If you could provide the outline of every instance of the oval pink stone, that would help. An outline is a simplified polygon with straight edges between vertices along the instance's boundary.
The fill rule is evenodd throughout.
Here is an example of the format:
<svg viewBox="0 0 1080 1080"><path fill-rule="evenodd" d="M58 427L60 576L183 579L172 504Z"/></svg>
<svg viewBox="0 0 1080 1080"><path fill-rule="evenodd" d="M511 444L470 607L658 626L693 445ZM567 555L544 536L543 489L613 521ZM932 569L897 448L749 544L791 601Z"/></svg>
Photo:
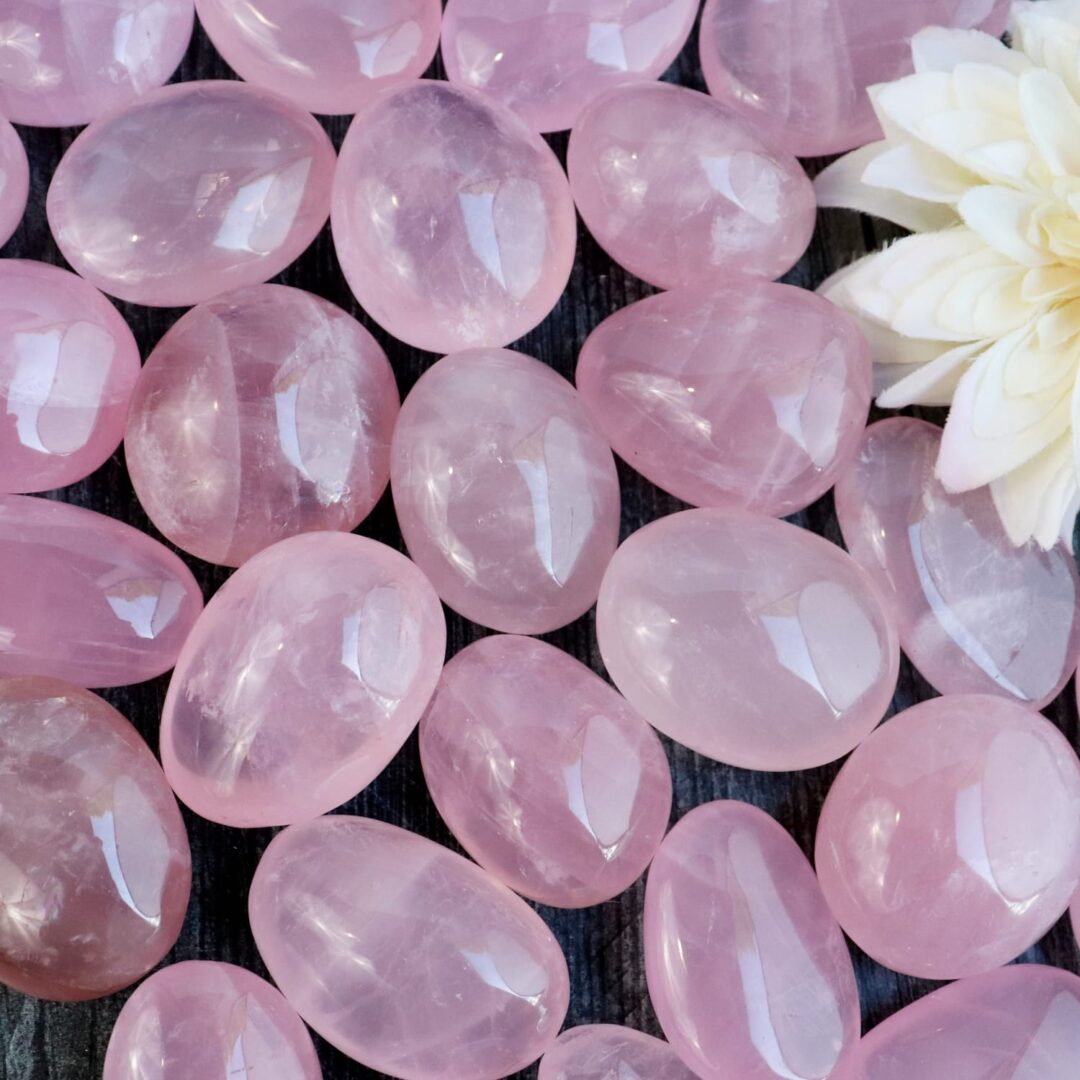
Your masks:
<svg viewBox="0 0 1080 1080"><path fill-rule="evenodd" d="M722 272L741 272L773 280L789 270L807 249L814 226L816 206L813 188L796 159L761 142L750 128L708 96L683 87L658 83L644 83L617 88L588 106L571 133L568 152L568 170L573 197L582 218L597 242L617 263L644 280L663 289L695 283Z"/></svg>
<svg viewBox="0 0 1080 1080"><path fill-rule="evenodd" d="M478 92L436 81L414 81L384 92L357 113L345 139L334 184L332 219L334 241L341 267L356 298L375 321L395 337L417 347L443 353L475 346L504 346L534 328L553 309L568 281L576 246L576 218L565 174L548 145L509 110Z"/></svg>
<svg viewBox="0 0 1080 1080"><path fill-rule="evenodd" d="M187 306L212 298L228 290L261 282L283 270L301 254L326 222L335 157L329 138L312 116L273 94L237 81L179 83L156 90L134 105L94 123L75 140L57 166L47 196L47 216L58 247L76 271L111 296L151 306Z"/></svg>
<svg viewBox="0 0 1080 1080"><path fill-rule="evenodd" d="M171 669L203 603L199 587L187 566L171 551L139 530L94 511L46 499L8 494L0 500L0 675L44 675L91 687L121 686L145 681Z"/></svg>
<svg viewBox="0 0 1080 1080"><path fill-rule="evenodd" d="M584 907L610 899L628 888L645 870L666 830L671 804L671 778L665 754L655 733L615 690L577 660L549 644L526 637L495 635L471 643L448 663L420 727L420 749L425 778L436 806L465 850L500 881L533 900L560 907Z"/></svg>
<svg viewBox="0 0 1080 1080"><path fill-rule="evenodd" d="M572 386L545 364L516 352L492 349L464 351L444 358L427 370L406 398L393 436L391 470L394 504L407 548L449 606L474 622L508 633L544 633L565 625L588 610L595 601L604 570L616 546L619 526L619 488L613 457Z"/></svg>
<svg viewBox="0 0 1080 1080"><path fill-rule="evenodd" d="M140 371L139 349L128 325L109 301L96 288L64 269L43 263L12 259L0 260L0 492L36 492L58 488L84 478L106 461L119 445L130 398Z"/></svg>
<svg viewBox="0 0 1080 1080"><path fill-rule="evenodd" d="M216 593L192 631L177 662L163 709L160 746L165 772L181 801L209 820L240 827L282 825L320 815L355 795L379 774L414 729L437 683L445 654L445 621L439 599L421 572L402 555L381 543L351 534L314 532L280 542L251 559Z"/></svg>
<svg viewBox="0 0 1080 1080"><path fill-rule="evenodd" d="M848 935L873 958L896 971L929 979L958 979L1004 965L1033 944L1061 917L1080 883L1080 761L1060 731L1040 715L1011 702L984 695L952 695L923 702L891 719L860 746L841 770L824 803L817 834L816 867L827 901Z"/></svg>
<svg viewBox="0 0 1080 1080"><path fill-rule="evenodd" d="M667 1043L630 1028L600 1024L575 1027L564 1032L540 1062L538 1080L697 1080L696 1075L690 1072Z"/></svg>
<svg viewBox="0 0 1080 1080"><path fill-rule="evenodd" d="M431 841L391 825L365 818L333 816L289 828L276 836L263 855L252 884L249 904L252 930L261 955L276 983L308 1023L335 1047L369 1068L410 1080L495 1080L525 1067L551 1046L566 1013L569 991L567 966L558 944L536 912L474 864Z"/></svg>
<svg viewBox="0 0 1080 1080"><path fill-rule="evenodd" d="M162 959L178 938L189 898L192 862L181 814L152 753L128 721L98 696L55 679L23 677L0 680L0 788L3 804L0 823L0 981L23 993L52 1000L83 1001L112 993L136 981Z"/></svg>
<svg viewBox="0 0 1080 1080"><path fill-rule="evenodd" d="M848 753L879 723L889 704L900 664L896 632L880 593L863 570L838 547L793 525L740 511L701 509L672 514L640 529L619 547L604 577L597 606L596 627L601 656L616 686L653 726L689 748L731 765L764 770L797 770L821 765Z"/></svg>
<svg viewBox="0 0 1080 1080"><path fill-rule="evenodd" d="M12 125L0 116L0 246L6 243L20 224L27 205L29 186L29 164L25 149L18 134Z"/></svg>
<svg viewBox="0 0 1080 1080"><path fill-rule="evenodd" d="M177 546L210 562L234 566L278 540L302 532L325 530L351 531L368 515L389 482L390 439L400 404L393 372L382 348L356 320L335 305L302 290L276 285L255 285L189 310L165 335L148 358L132 400L125 439L126 457L135 491L154 524Z"/></svg>

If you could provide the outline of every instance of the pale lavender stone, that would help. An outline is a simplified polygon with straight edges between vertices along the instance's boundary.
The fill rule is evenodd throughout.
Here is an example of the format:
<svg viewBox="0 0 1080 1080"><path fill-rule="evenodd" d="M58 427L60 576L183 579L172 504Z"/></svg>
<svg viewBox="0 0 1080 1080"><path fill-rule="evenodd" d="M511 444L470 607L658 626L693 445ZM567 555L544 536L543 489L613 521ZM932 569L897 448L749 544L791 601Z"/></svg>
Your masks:
<svg viewBox="0 0 1080 1080"><path fill-rule="evenodd" d="M27 205L29 186L29 165L26 153L19 135L11 124L0 116L0 246L6 243L20 223Z"/></svg>
<svg viewBox="0 0 1080 1080"><path fill-rule="evenodd" d="M564 1032L540 1062L538 1080L697 1080L667 1043L635 1030L614 1025L597 1024L574 1027Z"/></svg>

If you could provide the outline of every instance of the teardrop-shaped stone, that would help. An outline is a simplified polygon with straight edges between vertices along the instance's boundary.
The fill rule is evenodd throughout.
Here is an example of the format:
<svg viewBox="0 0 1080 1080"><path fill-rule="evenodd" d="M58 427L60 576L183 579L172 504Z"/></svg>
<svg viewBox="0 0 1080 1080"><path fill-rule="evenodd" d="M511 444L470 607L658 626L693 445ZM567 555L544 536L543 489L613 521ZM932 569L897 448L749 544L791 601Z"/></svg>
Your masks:
<svg viewBox="0 0 1080 1080"><path fill-rule="evenodd" d="M29 189L29 165L27 155L20 138L14 127L0 115L0 246L6 243L21 222L27 204Z"/></svg>
<svg viewBox="0 0 1080 1080"><path fill-rule="evenodd" d="M573 1027L564 1032L540 1062L538 1080L697 1080L667 1043L635 1030L615 1025L598 1024Z"/></svg>
<svg viewBox="0 0 1080 1080"><path fill-rule="evenodd" d="M477 866L426 838L367 818L332 816L284 829L269 845L254 876L249 901L252 930L260 953L277 985L305 1020L330 1043L367 1067L409 1080L496 1080L527 1066L552 1045L566 1012L569 992L567 966L558 944L536 912Z"/></svg>

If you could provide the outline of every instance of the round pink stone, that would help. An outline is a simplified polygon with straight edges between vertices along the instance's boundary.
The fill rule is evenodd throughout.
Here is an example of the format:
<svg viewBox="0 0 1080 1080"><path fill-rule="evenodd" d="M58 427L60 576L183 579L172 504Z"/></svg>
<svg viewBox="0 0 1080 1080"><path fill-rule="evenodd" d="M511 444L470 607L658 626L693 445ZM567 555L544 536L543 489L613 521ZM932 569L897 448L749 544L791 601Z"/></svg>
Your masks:
<svg viewBox="0 0 1080 1080"><path fill-rule="evenodd" d="M561 907L582 907L603 902L623 892L642 874L665 833L671 806L671 778L665 754L653 730L610 686L572 656L534 638L496 635L480 639L459 652L447 665L419 730L424 775L434 802L463 848L497 879L534 901Z"/></svg>
<svg viewBox="0 0 1080 1080"><path fill-rule="evenodd" d="M496 1080L527 1066L551 1046L566 1013L569 991L567 966L558 944L536 912L474 864L431 841L388 824L364 818L333 816L289 828L276 836L263 855L252 884L249 903L252 930L262 958L290 1002L316 1031L341 1051L370 1068L407 1080Z"/></svg>
<svg viewBox="0 0 1080 1080"><path fill-rule="evenodd" d="M680 52L692 29L700 0L577 0L555 3L547 0L448 0L442 36L443 57L449 81L481 90L514 111L539 132L570 129L590 102L611 87L659 77Z"/></svg>
<svg viewBox="0 0 1080 1080"><path fill-rule="evenodd" d="M704 1080L817 1080L828 1076L859 1037L860 1013L854 972L845 939L826 905L809 862L787 832L764 812L744 803L723 801L699 806L680 821L664 840L649 872L645 901L645 957L649 994L666 1035L686 1065Z"/></svg>
<svg viewBox="0 0 1080 1080"><path fill-rule="evenodd" d="M23 993L52 1000L83 1001L112 993L135 982L161 960L177 939L187 906L191 880L191 862L186 832L177 806L153 754L126 719L98 696L54 679L23 677L0 680L0 906L0 981Z"/></svg>
<svg viewBox="0 0 1080 1080"><path fill-rule="evenodd" d="M6 243L20 223L27 205L29 186L29 165L25 149L18 134L12 125L0 116L0 246Z"/></svg>
<svg viewBox="0 0 1080 1080"><path fill-rule="evenodd" d="M277 540L306 531L354 529L374 507L389 480L390 439L400 404L393 372L382 348L356 320L333 304L300 290L276 285L255 285L201 305L186 313L159 342L143 369L131 405L125 439L126 457L135 491L154 524L177 546L212 563L236 566Z"/></svg>
<svg viewBox="0 0 1080 1080"><path fill-rule="evenodd" d="M667 1043L632 1029L613 1025L588 1025L571 1028L564 1032L540 1062L538 1080L697 1080L696 1075L690 1072Z"/></svg>
<svg viewBox="0 0 1080 1080"><path fill-rule="evenodd" d="M618 541L619 489L613 457L572 386L546 365L514 351L491 349L460 352L440 360L421 377L403 404L392 445L391 476L395 508L407 548L449 606L471 620L503 632L531 634L552 631L585 613L594 604L602 575Z"/></svg>
<svg viewBox="0 0 1080 1080"><path fill-rule="evenodd" d="M835 781L822 809L816 844L816 868L829 905L849 936L874 959L897 971L929 979L955 979L984 972L1007 963L1037 941L1063 915L1080 882L1080 761L1060 731L1039 714L1000 698L978 695L951 695L917 704L886 723L855 751Z"/></svg>
<svg viewBox="0 0 1080 1080"><path fill-rule="evenodd" d="M587 108L572 131L568 153L568 170L575 204L591 233L611 258L638 277L663 289L695 283L723 272L739 272L772 279L790 270L808 246L815 223L816 205L812 186L794 156L765 145L745 123L708 96L683 87L658 82L624 86L607 93Z"/></svg>
<svg viewBox="0 0 1080 1080"><path fill-rule="evenodd" d="M444 353L472 346L505 346L536 326L553 309L569 279L576 245L576 218L565 174L548 145L504 106L480 93L436 81L414 81L381 93L356 115L344 142L334 184L332 218L334 241L343 272L356 298L380 327L412 346Z"/></svg>
<svg viewBox="0 0 1080 1080"><path fill-rule="evenodd" d="M110 457L121 441L128 405L140 368L139 350L133 335L121 315L98 290L71 272L43 263L5 258L0 261L0 492L34 492L59 488L86 477Z"/></svg>
<svg viewBox="0 0 1080 1080"><path fill-rule="evenodd" d="M329 138L312 116L281 98L247 84L233 81L188 82L158 89L124 111L111 114L88 127L68 149L54 173L47 197L48 221L61 252L76 271L110 295L150 306L194 305L234 288L262 282L284 269L300 255L326 222L335 157Z"/></svg>
<svg viewBox="0 0 1080 1080"><path fill-rule="evenodd" d="M239 827L289 824L325 813L358 793L385 767L415 727L438 681L445 652L445 620L437 596L419 569L386 545L351 534L312 533L282 541L245 563L212 598L181 651L163 708L160 747L166 775L180 799L204 818Z"/></svg>

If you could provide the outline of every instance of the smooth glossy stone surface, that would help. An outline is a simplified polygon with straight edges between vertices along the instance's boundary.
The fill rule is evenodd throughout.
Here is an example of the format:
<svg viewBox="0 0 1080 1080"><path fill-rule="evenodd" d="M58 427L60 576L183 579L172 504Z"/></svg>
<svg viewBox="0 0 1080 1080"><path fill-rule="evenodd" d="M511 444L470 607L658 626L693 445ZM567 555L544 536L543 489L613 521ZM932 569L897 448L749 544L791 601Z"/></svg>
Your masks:
<svg viewBox="0 0 1080 1080"><path fill-rule="evenodd" d="M703 1080L819 1080L828 1076L859 1037L860 1017L855 975L844 937L826 905L809 862L787 832L763 811L742 802L720 801L698 807L681 820L664 840L649 872L645 902L645 959L649 994L666 1035L685 1063Z"/></svg>
<svg viewBox="0 0 1080 1080"><path fill-rule="evenodd" d="M110 457L121 441L128 405L140 368L139 348L130 329L118 311L99 291L72 273L49 264L5 258L0 261L0 492L37 492L61 487L86 477Z"/></svg>
<svg viewBox="0 0 1080 1080"><path fill-rule="evenodd" d="M347 533L312 533L279 542L250 560L214 595L184 646L169 687L162 716L161 753L166 774L181 800L204 817L233 826L281 825L323 814L359 792L385 767L416 725L439 679L445 652L445 619L435 591L410 561L384 544Z"/></svg>
<svg viewBox="0 0 1080 1080"><path fill-rule="evenodd" d="M203 603L199 587L187 566L166 547L133 527L88 509L45 499L11 495L0 498L0 676L41 675L64 679L81 686L102 687L121 686L146 681L171 669Z"/></svg>
<svg viewBox="0 0 1080 1080"><path fill-rule="evenodd" d="M191 862L186 832L177 806L153 754L128 721L100 697L57 680L25 677L0 680L0 980L22 993L55 1000L82 1001L112 993L136 981L162 959L177 939L187 906L191 880Z"/></svg>
<svg viewBox="0 0 1080 1080"><path fill-rule="evenodd" d="M470 347L506 345L535 327L555 306L568 280L576 246L576 219L565 174L550 148L516 116L486 95L442 82L417 81L384 92L358 113L345 137L334 185L332 221L335 246L346 280L364 309L384 329L407 344L442 353Z"/></svg>
<svg viewBox="0 0 1080 1080"><path fill-rule="evenodd" d="M0 246L6 243L20 223L27 205L29 186L29 170L28 159L20 137L12 125L0 116Z"/></svg>
<svg viewBox="0 0 1080 1080"><path fill-rule="evenodd" d="M47 197L48 222L61 252L76 271L111 296L151 306L186 306L213 298L230 289L265 281L291 264L312 241L327 219L335 156L329 138L311 115L273 94L234 80L180 83L156 90L134 105L93 124L75 140L56 168Z"/></svg>
<svg viewBox="0 0 1080 1080"><path fill-rule="evenodd" d="M834 501L847 548L889 596L900 630L901 646L921 673L940 693L990 693L1041 708L1055 698L1073 672L1080 649L1079 584L1074 556L1062 545L1046 552L1033 542L1018 548L1008 538L987 487L955 495L947 493L934 476L942 429L914 418L890 418L867 428L855 461L837 482Z"/></svg>
<svg viewBox="0 0 1080 1080"><path fill-rule="evenodd" d="M437 808L467 852L500 881L533 900L560 907L584 907L619 895L641 875L665 833L671 806L671 780L667 760L656 734L616 691L573 657L534 638L495 635L471 643L448 663L419 729L424 778Z"/></svg>
<svg viewBox="0 0 1080 1080"><path fill-rule="evenodd" d="M591 607L618 539L619 489L612 455L572 386L545 364L516 352L492 349L466 351L443 358L422 376L404 402L392 443L391 476L395 508L407 548L449 606L473 621L507 633L544 633L569 623Z"/></svg>
<svg viewBox="0 0 1080 1080"><path fill-rule="evenodd" d="M521 1069L541 1055L553 1043L566 1012L569 990L566 963L556 940L536 913L474 864L423 837L369 818L330 816L279 832L265 852L254 877L249 900L251 925L258 949L274 980L308 1023L334 1046L368 1067L408 1080L495 1080Z"/></svg>
<svg viewBox="0 0 1080 1080"><path fill-rule="evenodd" d="M625 461L661 488L694 505L739 507L781 517L807 506L829 489L858 446L869 406L872 381L867 345L855 323L840 309L803 289L733 276L722 281L681 288L651 296L612 314L589 335L578 359L576 385L609 442Z"/></svg>
<svg viewBox="0 0 1080 1080"><path fill-rule="evenodd" d="M440 0L195 0L199 18L218 51L242 78L286 96L306 109L319 114L352 114L383 88L422 75L438 49L441 14Z"/></svg>
<svg viewBox="0 0 1080 1080"><path fill-rule="evenodd" d="M136 493L157 528L182 549L211 562L235 566L276 541L298 533L322 530L351 531L367 516L384 491L389 478L390 439L400 403L393 372L382 348L354 318L334 305L302 290L276 285L256 285L199 306L185 314L162 339L147 360L132 401L125 439L126 459Z"/></svg>
<svg viewBox="0 0 1080 1080"><path fill-rule="evenodd" d="M584 221L597 242L616 262L647 282L665 289L697 282L720 273L739 272L774 280L790 269L805 251L814 227L816 205L812 187L796 158L765 145L745 123L705 94L671 84L647 83L618 88L589 105L575 126L569 142L568 169L573 198Z"/></svg>
<svg viewBox="0 0 1080 1080"><path fill-rule="evenodd" d="M540 1062L538 1080L697 1080L667 1043L630 1028L599 1024L570 1028L562 1034Z"/></svg>
<svg viewBox="0 0 1080 1080"><path fill-rule="evenodd" d="M617 687L655 727L684 745L730 765L765 770L797 770L824 764L850 751L878 724L889 704L900 664L896 632L878 589L860 567L839 548L820 537L783 522L738 511L703 509L672 514L640 529L621 545L604 576L597 607L597 636L603 661Z"/></svg>
<svg viewBox="0 0 1080 1080"><path fill-rule="evenodd" d="M827 901L846 932L868 955L894 970L928 979L955 979L987 971L1007 963L1037 941L1065 911L1080 882L1080 761L1061 732L1042 716L1009 701L982 695L951 695L921 703L891 719L858 748L840 772L825 801L817 832L816 867Z"/></svg>

